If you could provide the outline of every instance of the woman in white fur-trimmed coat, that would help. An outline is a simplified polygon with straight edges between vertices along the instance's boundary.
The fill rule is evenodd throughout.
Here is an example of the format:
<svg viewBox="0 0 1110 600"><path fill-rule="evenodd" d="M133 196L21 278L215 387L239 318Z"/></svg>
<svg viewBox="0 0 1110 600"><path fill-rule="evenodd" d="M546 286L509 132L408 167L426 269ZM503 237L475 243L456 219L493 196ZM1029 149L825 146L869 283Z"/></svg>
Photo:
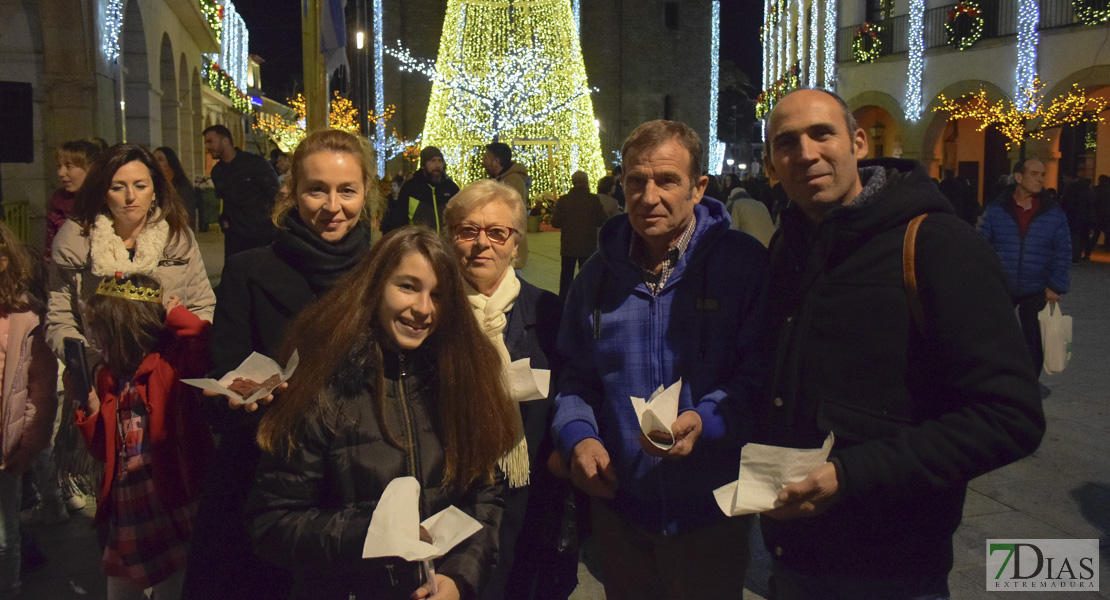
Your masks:
<svg viewBox="0 0 1110 600"><path fill-rule="evenodd" d="M187 216L174 188L167 182L151 151L137 145L119 144L99 154L77 196L70 219L62 225L54 242L50 275L47 321L47 343L60 359L64 354L64 337L85 339L82 315L86 301L93 295L103 278L119 274L143 274L155 277L161 284L166 296L178 296L183 305L203 320L212 321L215 299L196 241L187 224ZM97 351L89 348L89 367L95 371L101 360Z"/></svg>

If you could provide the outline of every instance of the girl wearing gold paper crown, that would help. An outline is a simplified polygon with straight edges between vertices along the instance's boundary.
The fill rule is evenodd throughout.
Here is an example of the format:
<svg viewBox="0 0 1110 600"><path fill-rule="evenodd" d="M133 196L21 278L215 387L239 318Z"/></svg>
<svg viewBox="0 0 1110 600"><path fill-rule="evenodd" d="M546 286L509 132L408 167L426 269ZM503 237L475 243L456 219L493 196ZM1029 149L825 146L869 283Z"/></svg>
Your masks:
<svg viewBox="0 0 1110 600"><path fill-rule="evenodd" d="M88 302L83 314L89 341L104 360L85 407L77 409L77 424L91 453L106 464L98 496L95 520L105 546L101 565L108 578L108 600L141 599L147 591L155 598L178 598L184 574L185 558L195 512L197 492L212 451L212 439L200 413L197 397L178 381L182 378L202 376L207 371L210 324L187 310L176 296L167 296L163 307L163 288L149 275L106 277Z"/></svg>

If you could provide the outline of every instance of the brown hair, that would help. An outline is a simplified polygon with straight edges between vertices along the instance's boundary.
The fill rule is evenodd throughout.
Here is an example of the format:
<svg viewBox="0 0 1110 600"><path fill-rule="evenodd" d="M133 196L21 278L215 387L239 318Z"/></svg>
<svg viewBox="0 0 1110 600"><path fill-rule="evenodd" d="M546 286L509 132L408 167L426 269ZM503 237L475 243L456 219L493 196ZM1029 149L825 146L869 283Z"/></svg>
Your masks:
<svg viewBox="0 0 1110 600"><path fill-rule="evenodd" d="M379 191L374 183L376 178L376 168L374 164L374 151L364 142L352 134L338 130L331 129L311 133L299 143L292 156L288 178L274 205L272 220L277 227L284 227L285 216L297 206L297 189L300 182L305 176L304 169L304 160L318 152L327 151L352 155L358 159L362 169L365 200L362 216L363 220L380 217L384 212L384 206Z"/></svg>
<svg viewBox="0 0 1110 600"><path fill-rule="evenodd" d="M382 330L378 317L387 280L407 254L415 252L427 259L436 277L438 296L433 332L423 345L434 359L438 398L429 404L437 409L445 460L444 482L462 489L480 478L491 479L497 460L514 446L512 407L502 380L502 365L498 352L478 326L463 290L463 282L453 254L440 237L426 228L404 227L389 233L372 248L369 254L316 302L303 310L288 327L281 354L284 362L296 348L302 359L286 391L261 420L257 438L259 446L268 452L293 449L307 419L320 417L333 407L329 396L356 392L369 383L377 422L391 444L402 447L387 429L383 408L384 374L382 347L389 334ZM361 371L363 379L346 386L341 379ZM343 307L344 317L336 319L336 308Z"/></svg>
<svg viewBox="0 0 1110 600"><path fill-rule="evenodd" d="M0 272L0 313L9 314L31 310L39 312L44 308L31 287L35 282L35 265L32 256L24 245L4 222L0 220L0 258L7 258L8 266Z"/></svg>
<svg viewBox="0 0 1110 600"><path fill-rule="evenodd" d="M673 139L678 141L690 154L689 171L692 187L696 183L702 172L702 143L697 133L686 124L678 121L660 120L654 120L643 123L634 130L625 141L621 149L622 163L629 164L630 156L653 150Z"/></svg>
<svg viewBox="0 0 1110 600"><path fill-rule="evenodd" d="M98 294L94 294L87 303L84 311L86 330L90 343L100 351L110 372L118 378L129 378L134 374L142 362L167 336L164 324L166 312L161 302L148 302ZM120 281L129 281L137 287L160 289L162 285L150 275L134 274Z"/></svg>
<svg viewBox="0 0 1110 600"><path fill-rule="evenodd" d="M444 235L448 236L449 243L453 243L453 227L458 224L471 213L493 202L499 202L508 207L512 216L512 226L515 230L513 235L516 240L518 250L512 266L516 268L523 268L527 262L528 251L526 234L527 226L527 218L523 201L519 193L512 187L502 182L490 179L482 179L467 185L450 199L444 210Z"/></svg>
<svg viewBox="0 0 1110 600"><path fill-rule="evenodd" d="M67 161L80 168L86 171L90 169L91 165L101 150L99 146L87 140L77 140L63 143L59 148L56 154L57 160L59 164L63 164Z"/></svg>
<svg viewBox="0 0 1110 600"><path fill-rule="evenodd" d="M161 210L159 217L148 219L147 226L163 219L169 224L170 240L183 236L188 229L188 218L182 202L173 186L169 184L151 151L141 146L124 143L115 145L100 153L90 169L83 185L77 193L70 218L83 226L83 233L87 235L99 214L110 215L106 200L108 190L117 171L127 163L138 161L148 168L155 192L153 206Z"/></svg>

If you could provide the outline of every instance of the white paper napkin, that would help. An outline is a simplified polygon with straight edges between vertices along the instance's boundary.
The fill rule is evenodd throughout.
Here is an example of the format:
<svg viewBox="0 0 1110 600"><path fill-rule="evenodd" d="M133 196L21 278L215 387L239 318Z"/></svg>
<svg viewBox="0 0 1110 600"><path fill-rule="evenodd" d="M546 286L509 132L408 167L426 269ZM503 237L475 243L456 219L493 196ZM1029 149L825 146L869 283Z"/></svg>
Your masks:
<svg viewBox="0 0 1110 600"><path fill-rule="evenodd" d="M419 506L420 484L413 476L393 479L386 487L373 514L364 543L362 558L397 557L407 561L423 561L443 556L462 541L481 530L480 523L455 506L451 506L428 518L423 523L419 522ZM422 524L434 540L431 544L419 540L419 528Z"/></svg>
<svg viewBox="0 0 1110 600"><path fill-rule="evenodd" d="M725 515L732 516L763 512L783 505L777 499L779 492L788 485L802 480L816 468L826 462L834 443L834 435L830 432L822 446L816 449L799 449L748 443L742 447L738 480L714 490L715 499Z"/></svg>
<svg viewBox="0 0 1110 600"><path fill-rule="evenodd" d="M524 358L512 362L505 367L505 375L509 388L511 399L516 403L542 399L548 396L550 385L551 371L546 369L531 369L529 358Z"/></svg>
<svg viewBox="0 0 1110 600"><path fill-rule="evenodd" d="M682 384L681 378L665 390L662 385L646 400L636 397L630 398L639 421L642 431L652 444L661 449L666 450L674 446L674 436L671 427L677 418L679 400ZM659 442L652 440L648 434L654 431L667 433L671 437L671 442Z"/></svg>
<svg viewBox="0 0 1110 600"><path fill-rule="evenodd" d="M181 379L184 383L222 395L239 398L245 403L252 403L272 392L275 388L290 377L299 363L298 351L294 350L284 370L272 359L256 352L247 357L237 368L231 371L218 380L212 379ZM272 386L265 386L257 391L248 398L244 398L226 387L239 377L261 383L275 374L280 374L280 381Z"/></svg>

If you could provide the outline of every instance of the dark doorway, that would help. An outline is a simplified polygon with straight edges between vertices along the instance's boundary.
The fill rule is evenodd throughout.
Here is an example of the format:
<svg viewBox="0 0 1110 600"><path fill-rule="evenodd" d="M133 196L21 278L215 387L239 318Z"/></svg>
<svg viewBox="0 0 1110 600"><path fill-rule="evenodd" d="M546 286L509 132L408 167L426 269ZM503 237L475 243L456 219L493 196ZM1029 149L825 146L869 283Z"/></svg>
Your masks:
<svg viewBox="0 0 1110 600"><path fill-rule="evenodd" d="M980 163L976 161L960 161L957 166L957 174L961 177L965 178L970 182L972 190L975 190L978 199L978 195L980 174Z"/></svg>
<svg viewBox="0 0 1110 600"><path fill-rule="evenodd" d="M1081 123L1071 126L1066 126L1061 129L1059 147L1060 151L1059 168L1060 174L1066 174L1074 176L1082 170L1085 177L1092 178L1093 170L1089 168L1093 166L1095 149L1097 142L1097 124L1091 123Z"/></svg>
<svg viewBox="0 0 1110 600"><path fill-rule="evenodd" d="M991 127L984 132L984 143L983 194L979 201L984 205L994 200L994 196L1001 192L1001 179L1009 175L1011 171L1011 165L1007 149L1005 136L995 128Z"/></svg>

